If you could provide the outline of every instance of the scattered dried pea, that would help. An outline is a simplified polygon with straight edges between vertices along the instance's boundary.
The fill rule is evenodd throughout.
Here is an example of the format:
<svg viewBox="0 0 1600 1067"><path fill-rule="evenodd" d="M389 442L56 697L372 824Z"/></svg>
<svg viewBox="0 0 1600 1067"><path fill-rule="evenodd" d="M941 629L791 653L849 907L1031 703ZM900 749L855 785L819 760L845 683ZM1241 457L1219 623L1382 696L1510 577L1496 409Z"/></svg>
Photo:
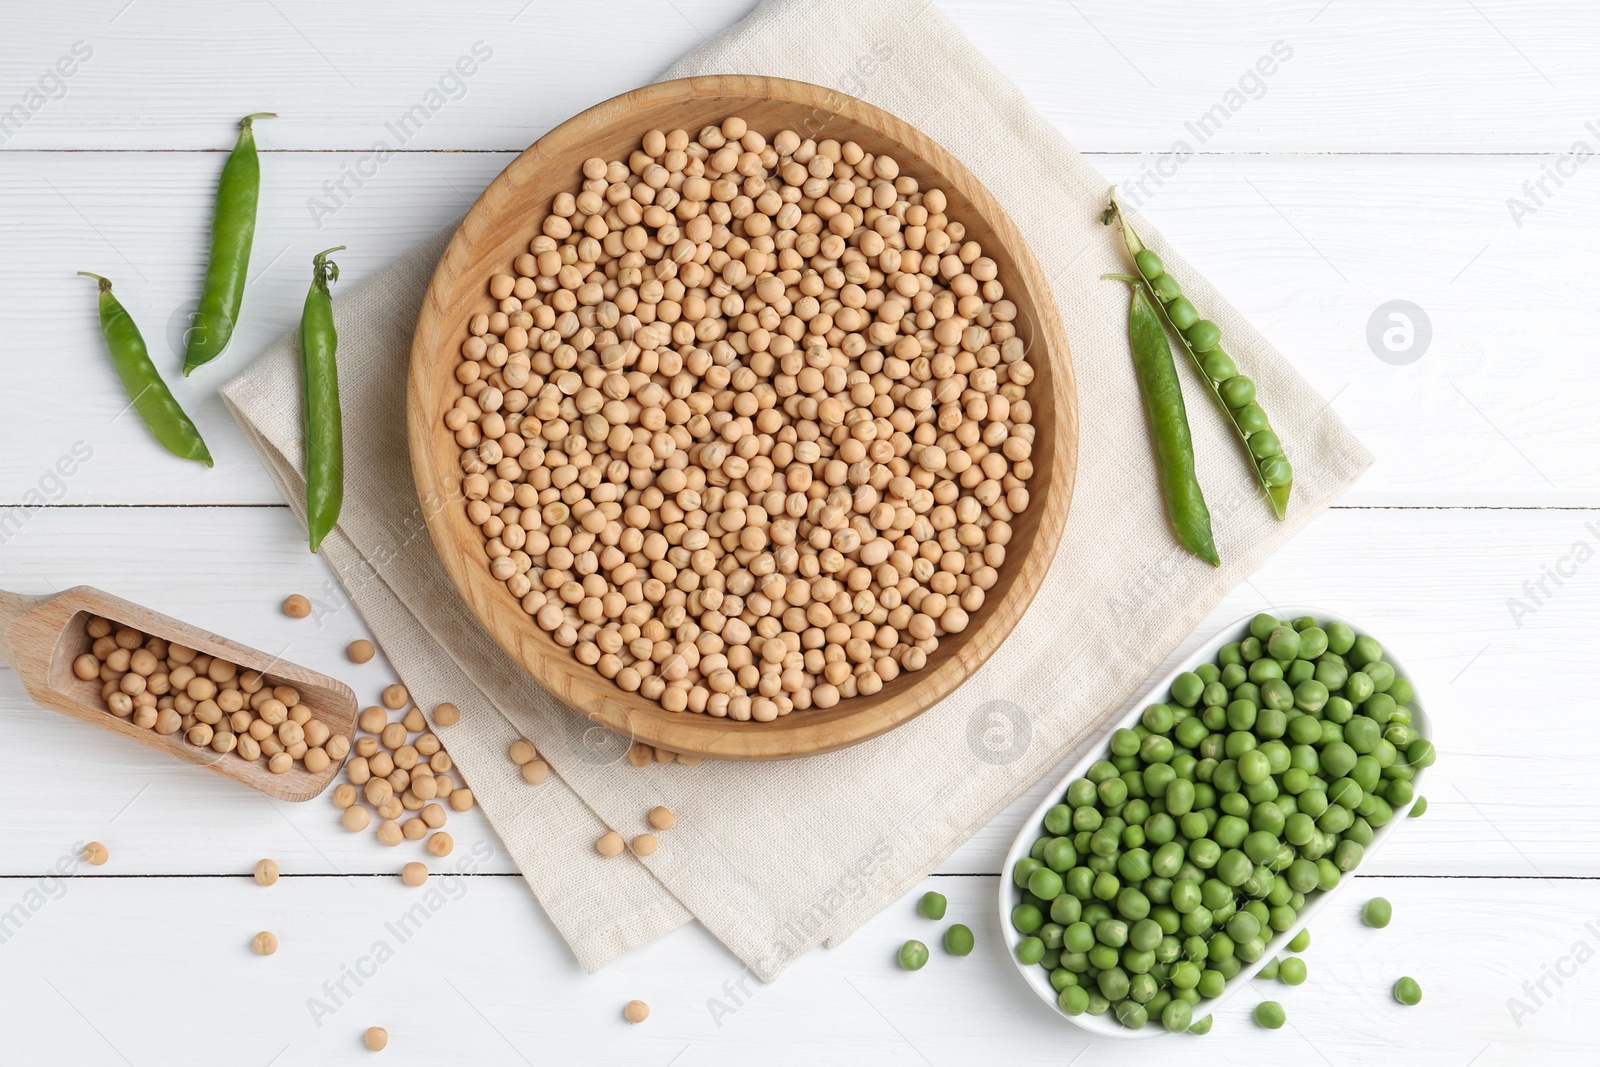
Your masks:
<svg viewBox="0 0 1600 1067"><path fill-rule="evenodd" d="M345 829L351 832L360 832L366 829L370 824L371 816L366 808L357 805L348 807L341 818L341 823Z"/></svg>
<svg viewBox="0 0 1600 1067"><path fill-rule="evenodd" d="M519 738L511 742L508 750L508 754L512 762L520 766L527 764L537 758L537 749L525 739Z"/></svg>
<svg viewBox="0 0 1600 1067"><path fill-rule="evenodd" d="M261 931L252 939L251 946L255 953L262 956L270 956L278 950L279 944L277 936L270 931Z"/></svg>
<svg viewBox="0 0 1600 1067"><path fill-rule="evenodd" d="M364 1034L364 1043L366 1048L371 1051L381 1051L386 1048L388 1041L388 1033L385 1028L373 1026L367 1029Z"/></svg>
<svg viewBox="0 0 1600 1067"><path fill-rule="evenodd" d="M659 830L668 830L673 828L675 824L675 815L670 809L664 806L657 806L648 813L647 819L652 828Z"/></svg>
<svg viewBox="0 0 1600 1067"><path fill-rule="evenodd" d="M521 775L525 782L532 785L542 784L547 780L550 769L548 763L541 759L535 759L521 766Z"/></svg>
<svg viewBox="0 0 1600 1067"><path fill-rule="evenodd" d="M302 594L291 594L282 603L282 610L284 614L292 618L301 619L308 617L311 612L311 602Z"/></svg>
<svg viewBox="0 0 1600 1067"><path fill-rule="evenodd" d="M109 860L109 853L107 848L103 843L96 841L91 841L83 848L82 859L91 865L96 866L104 865Z"/></svg>
<svg viewBox="0 0 1600 1067"><path fill-rule="evenodd" d="M262 859L255 865L253 875L255 881L261 886L271 886L279 879L280 869L276 861L269 859Z"/></svg>
<svg viewBox="0 0 1600 1067"><path fill-rule="evenodd" d="M402 721L406 730L411 733L420 733L427 729L426 721L420 708L412 707L404 717Z"/></svg>
<svg viewBox="0 0 1600 1067"><path fill-rule="evenodd" d="M409 693L401 683L393 683L386 687L381 693L381 701L385 707L391 710L398 710L406 706L409 701Z"/></svg>
<svg viewBox="0 0 1600 1067"><path fill-rule="evenodd" d="M430 854L441 858L449 855L453 849L453 839L450 834L441 831L433 834L428 841L427 848Z"/></svg>
<svg viewBox="0 0 1600 1067"><path fill-rule="evenodd" d="M434 721L437 726L444 727L454 726L460 719L460 710L455 704L446 702L436 706L434 713Z"/></svg>
<svg viewBox="0 0 1600 1067"><path fill-rule="evenodd" d="M624 851L626 846L624 840L620 834L614 831L607 831L596 842L596 851L604 857L611 858L618 856Z"/></svg>
<svg viewBox="0 0 1600 1067"><path fill-rule="evenodd" d="M419 887L426 882L429 874L427 866L420 862L413 861L405 864L402 870L402 879L405 885L412 887Z"/></svg>
<svg viewBox="0 0 1600 1067"><path fill-rule="evenodd" d="M635 854L642 857L647 857L654 854L658 847L658 840L653 834L645 833L636 836L632 843L632 849Z"/></svg>
<svg viewBox="0 0 1600 1067"><path fill-rule="evenodd" d="M624 1017L630 1024L640 1024L648 1018L650 1010L648 1005L640 1000L631 1000L625 1006L623 1011Z"/></svg>
<svg viewBox="0 0 1600 1067"><path fill-rule="evenodd" d="M369 706L361 711L358 721L359 728L368 733L376 735L382 731L388 723L388 716L383 708L376 706Z"/></svg>
<svg viewBox="0 0 1600 1067"><path fill-rule="evenodd" d="M376 651L374 646L371 642L364 639L360 639L350 643L346 650L347 656L351 662L358 664L364 664L373 659Z"/></svg>
<svg viewBox="0 0 1600 1067"><path fill-rule="evenodd" d="M380 824L376 834L380 843L389 847L397 846L405 838L398 823L391 818L385 818Z"/></svg>

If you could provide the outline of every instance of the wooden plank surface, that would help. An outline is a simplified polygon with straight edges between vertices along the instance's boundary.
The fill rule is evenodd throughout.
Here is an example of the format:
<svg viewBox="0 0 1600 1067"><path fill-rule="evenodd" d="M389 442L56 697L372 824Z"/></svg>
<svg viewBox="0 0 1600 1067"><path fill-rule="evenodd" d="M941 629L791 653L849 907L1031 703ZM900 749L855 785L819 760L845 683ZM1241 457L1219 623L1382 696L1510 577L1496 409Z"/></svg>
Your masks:
<svg viewBox="0 0 1600 1067"><path fill-rule="evenodd" d="M1239 156L1198 156L1148 197L1143 216L1164 231L1300 369L1379 458L1344 503L1396 505L1600 505L1600 425L1590 416L1600 398L1600 370L1575 339L1600 331L1600 311L1591 301L1554 299L1535 284L1557 262L1576 277L1600 275L1600 182L1571 192L1516 229L1501 203L1538 165L1523 156ZM0 153L0 208L8 243L0 278L11 298L0 306L0 325L17 357L8 365L12 416L0 423L0 503L18 503L74 441L85 441L96 453L60 492L74 503L275 503L280 499L216 396L215 388L296 323L313 252L343 242L341 289L351 286L457 216L511 155L424 153L396 157L319 228L304 202L357 157L338 154L269 153L252 279L235 345L220 361L172 385L212 445L218 466L210 472L169 461L131 416L99 340L92 284L71 274L86 269L110 275L162 365L175 370L207 253L208 202L220 160L206 154ZM1369 321L1396 298L1419 305L1433 339L1413 362L1395 366L1369 348ZM1112 181L1138 181L1143 160L1114 154L1095 158ZM142 190L139 210L128 209L128 187Z"/></svg>
<svg viewBox="0 0 1600 1067"><path fill-rule="evenodd" d="M1600 182L1584 164L1600 143L1599 13L1589 5L1355 0L1132 6L1101 0L937 0L941 8L1111 180L1137 188L1139 208L1282 349L1380 458L1358 487L1227 598L1185 646L1263 603L1315 603L1366 622L1405 656L1438 728L1429 813L1379 856L1314 935L1307 986L1263 985L1233 1002L1201 1046L1094 1042L1036 1002L1010 972L994 907L1001 856L1053 773L947 859L927 881L978 934L978 952L906 975L892 961L904 938L937 939L908 896L833 950L813 953L763 987L692 924L584 977L477 813L450 816L467 876L433 878L434 897L398 884L399 850L341 831L327 801L281 805L26 704L14 675L0 670L10 789L0 825L0 1062L87 1064L340 1063L359 1057L366 1025L390 1028L385 1063L1073 1063L1131 1063L1186 1050L1225 1060L1510 1064L1588 1059L1599 932L1600 809L1588 801L1600 734L1584 703L1597 682L1595 546L1600 539L1600 377L1587 340L1600 326L1582 280L1597 274ZM367 703L390 678L382 659L355 668L340 650L364 630L350 610L297 624L276 611L287 592L318 594L329 580L214 394L216 386L295 322L311 252L341 242L348 287L455 217L519 149L573 112L646 80L753 8L752 0L527 0L331 5L292 0L219 8L196 0L85 0L7 13L0 46L0 323L8 353L0 435L0 587L37 592L85 581L347 680ZM167 460L132 422L99 345L84 269L110 274L166 368L204 266L210 194L237 116L266 107L284 115L261 129L266 180L245 322L225 363L177 386L219 460L209 473ZM1432 337L1420 359L1382 358L1367 338L1395 299L1421 307ZM1395 902L1395 925L1371 932L1354 919L1359 900L1379 892ZM108 843L111 863L52 878L78 842ZM349 195L328 192L382 142L398 150ZM1291 1025L1269 1033L1248 1022L1251 1005L1280 999ZM1386 994L1400 973L1422 982L1424 1004L1402 1010ZM245 877L263 855L280 861L286 877L268 890ZM276 931L284 947L266 960L247 951L256 930ZM635 996L653 1004L650 1022L629 1028L619 1008ZM334 998L325 988L359 966L374 976ZM1248 75L1282 41L1272 74ZM393 961L361 962L388 940Z"/></svg>

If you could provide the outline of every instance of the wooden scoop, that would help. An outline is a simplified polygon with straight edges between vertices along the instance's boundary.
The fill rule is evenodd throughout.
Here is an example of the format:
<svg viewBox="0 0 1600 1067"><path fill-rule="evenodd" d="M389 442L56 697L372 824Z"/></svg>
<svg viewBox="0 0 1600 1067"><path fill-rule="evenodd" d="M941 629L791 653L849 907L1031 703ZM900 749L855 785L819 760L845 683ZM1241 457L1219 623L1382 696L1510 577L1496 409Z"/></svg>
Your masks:
<svg viewBox="0 0 1600 1067"><path fill-rule="evenodd" d="M0 591L0 655L18 674L31 697L39 704L234 780L281 800L299 802L319 795L340 770L342 759L316 775L306 770L298 760L287 774L271 774L264 757L253 761L190 744L181 732L163 736L111 713L100 696L101 681L79 679L73 671L73 659L89 651L93 642L85 630L90 616L98 616L260 672L299 691L301 699L334 734L354 738L358 708L354 692L343 683L92 588L83 585L54 596L32 596Z"/></svg>

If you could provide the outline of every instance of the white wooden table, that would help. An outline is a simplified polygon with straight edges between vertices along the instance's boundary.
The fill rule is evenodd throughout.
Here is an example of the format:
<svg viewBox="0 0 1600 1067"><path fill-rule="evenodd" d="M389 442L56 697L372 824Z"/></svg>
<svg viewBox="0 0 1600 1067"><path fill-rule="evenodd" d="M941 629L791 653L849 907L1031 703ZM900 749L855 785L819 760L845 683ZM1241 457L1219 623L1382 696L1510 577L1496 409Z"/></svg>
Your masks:
<svg viewBox="0 0 1600 1067"><path fill-rule="evenodd" d="M992 907L1001 857L1037 790L973 838L927 880L978 933L979 951L908 975L892 966L897 944L928 929L903 900L834 951L817 951L766 987L691 925L585 977L498 852L332 1016L315 1021L307 1003L366 957L413 898L372 836L342 833L327 802L281 805L31 706L11 673L0 672L6 786L0 804L0 1062L8 1064L322 1064L358 1059L362 1029L384 1024L393 1036L384 1063L562 1063L1132 1063L1155 1050L1261 1062L1525 1063L1589 1060L1600 963L1597 647L1600 629L1600 379L1596 361L1600 140L1600 11L1484 0L1408 5L1352 0L1132 7L1107 0L940 0L940 5L1108 175L1126 184L1152 172L1142 210L1291 357L1380 458L1362 483L1218 607L1204 632L1265 602L1313 602L1366 621L1413 663L1443 750L1428 791L1432 809L1364 869L1341 914L1316 923L1308 984L1237 997L1202 1045L1097 1043L1038 1003L1011 972ZM81 0L6 8L0 19L0 199L0 586L27 592L90 583L345 678L369 701L390 677L382 661L354 668L339 653L361 626L349 611L316 628L280 616L279 599L330 581L213 392L224 371L174 385L217 455L211 473L166 458L129 415L96 333L86 269L110 275L166 368L203 269L213 184L239 115L273 109L285 117L260 127L266 177L246 320L227 358L234 369L296 321L311 252L341 242L346 281L358 280L458 213L519 149L571 113L643 81L750 9L749 0L326 3ZM402 145L389 129L479 42L493 52ZM1415 304L1410 350L1369 346L1393 300ZM111 863L61 879L50 873L91 837L109 844ZM1357 900L1380 892L1395 902L1395 924L1377 933L1356 921ZM1286 1004L1291 1026L1266 1033L1246 1017L1268 995ZM1386 994L1396 975L1417 976L1427 999L1402 1010ZM259 857L276 857L286 877L268 892L246 877ZM476 815L452 820L458 842L498 844ZM256 930L276 930L284 948L261 960L247 946ZM1247 76L1277 41L1292 52L1267 78ZM630 1028L619 1007L636 996L654 1007L648 1024Z"/></svg>

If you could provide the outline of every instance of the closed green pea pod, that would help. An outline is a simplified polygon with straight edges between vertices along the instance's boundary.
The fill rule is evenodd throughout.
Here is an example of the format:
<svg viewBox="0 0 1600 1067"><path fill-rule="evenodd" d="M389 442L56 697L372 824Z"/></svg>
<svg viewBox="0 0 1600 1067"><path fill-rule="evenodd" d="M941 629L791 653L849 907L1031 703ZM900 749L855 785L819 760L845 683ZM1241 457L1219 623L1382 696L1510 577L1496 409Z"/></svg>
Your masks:
<svg viewBox="0 0 1600 1067"><path fill-rule="evenodd" d="M213 219L211 248L203 291L186 337L184 376L221 355L230 340L239 319L255 229L260 186L259 158L253 136L253 120L274 115L260 112L240 120L238 140L223 169L218 188Z"/></svg>
<svg viewBox="0 0 1600 1067"><path fill-rule="evenodd" d="M1195 474L1193 446L1183 400L1165 331L1141 284L1132 285L1129 318L1130 345L1167 514L1180 543L1193 554L1215 566L1220 563L1212 535L1209 512Z"/></svg>
<svg viewBox="0 0 1600 1067"><path fill-rule="evenodd" d="M336 360L337 338L329 288L339 275L338 266L326 257L345 246L341 246L318 253L313 260L313 279L305 301L299 333L301 356L307 517L310 551L315 552L337 521L342 506L344 465L342 441L342 420Z"/></svg>
<svg viewBox="0 0 1600 1067"><path fill-rule="evenodd" d="M139 329L112 291L112 283L104 277L86 272L78 272L82 276L96 279L99 289L98 309L102 335L131 404L156 440L173 455L212 467L213 460L198 430L171 393L155 367Z"/></svg>

